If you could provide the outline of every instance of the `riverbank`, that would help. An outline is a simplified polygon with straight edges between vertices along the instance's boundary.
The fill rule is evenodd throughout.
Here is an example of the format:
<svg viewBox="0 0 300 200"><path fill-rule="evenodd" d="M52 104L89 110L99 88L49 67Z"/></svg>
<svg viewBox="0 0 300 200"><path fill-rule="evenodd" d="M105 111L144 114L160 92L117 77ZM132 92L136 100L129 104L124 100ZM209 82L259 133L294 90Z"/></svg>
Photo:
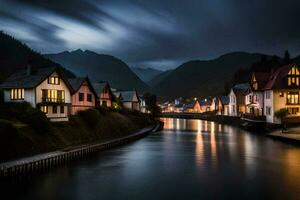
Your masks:
<svg viewBox="0 0 300 200"><path fill-rule="evenodd" d="M99 110L94 109L81 112L77 115L70 117L68 122L63 122L55 123L51 122L41 113L26 105L17 104L19 105L13 105L1 107L0 120L0 163L21 158L64 149L72 149L77 146L82 145L99 143L127 136L140 129L154 124L154 120L147 115L137 112L123 111L117 112L103 109Z"/></svg>
<svg viewBox="0 0 300 200"><path fill-rule="evenodd" d="M283 133L282 132L281 130L277 130L267 135L270 138L284 142L297 145L300 145L300 128L298 127L291 127L293 128L288 128L288 130Z"/></svg>
<svg viewBox="0 0 300 200"><path fill-rule="evenodd" d="M39 172L46 171L56 166L65 164L71 161L76 159L80 159L98 151L105 150L111 148L134 141L140 138L147 136L149 133L154 132L161 130L163 126L162 122L157 121L154 125L144 128L131 134L127 136L115 139L100 143L85 145L78 146L71 149L64 149L60 151L56 151L43 154L39 154L34 156L3 163L0 164L0 177L11 177L23 175L28 175L33 174Z"/></svg>

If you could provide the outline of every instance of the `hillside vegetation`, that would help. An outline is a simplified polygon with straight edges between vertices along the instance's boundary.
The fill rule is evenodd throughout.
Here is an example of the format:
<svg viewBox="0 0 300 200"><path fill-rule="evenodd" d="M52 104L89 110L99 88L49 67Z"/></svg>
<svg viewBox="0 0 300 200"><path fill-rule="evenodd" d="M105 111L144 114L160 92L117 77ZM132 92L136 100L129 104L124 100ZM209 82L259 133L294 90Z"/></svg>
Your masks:
<svg viewBox="0 0 300 200"><path fill-rule="evenodd" d="M14 104L13 102L9 104L0 104L0 162L41 153L67 148L72 148L77 145L96 143L128 135L139 129L152 124L153 122L148 116L137 112L122 111L120 112L114 112L107 110L99 109L101 110L94 109L81 112L77 115L70 117L69 122L53 123L49 122L45 115L37 109L32 108L29 104L25 103Z"/></svg>
<svg viewBox="0 0 300 200"><path fill-rule="evenodd" d="M29 64L34 68L50 67L55 66L61 67L60 65L50 60L45 58L40 54L31 49L26 45L17 40L10 36L0 31L0 83L4 81L10 74L18 70L27 68ZM73 77L72 72L63 69L68 77Z"/></svg>

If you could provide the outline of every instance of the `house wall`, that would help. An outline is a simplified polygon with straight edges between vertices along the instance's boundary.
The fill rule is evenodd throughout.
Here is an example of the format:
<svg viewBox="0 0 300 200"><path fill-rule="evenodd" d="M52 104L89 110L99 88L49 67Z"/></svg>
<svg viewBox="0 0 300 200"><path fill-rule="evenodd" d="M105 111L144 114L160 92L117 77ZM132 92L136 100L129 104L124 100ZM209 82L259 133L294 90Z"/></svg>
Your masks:
<svg viewBox="0 0 300 200"><path fill-rule="evenodd" d="M236 100L236 96L233 91L234 90L231 90L228 96L229 96L229 103L228 107L229 105L229 110L228 114L231 116L237 116L237 109Z"/></svg>
<svg viewBox="0 0 300 200"><path fill-rule="evenodd" d="M271 90L266 90L268 91L264 91L264 113L266 113L266 121L269 123L274 123L274 108L273 91ZM267 107L270 107L271 109L271 111L269 115L267 112ZM269 92L270 94L270 98L268 99L265 97L267 96L266 93Z"/></svg>
<svg viewBox="0 0 300 200"><path fill-rule="evenodd" d="M41 84L36 87L36 103L41 103L42 101L42 89L62 90L66 91L65 92L65 103L71 103L71 97L70 92L67 86L61 78L60 79L60 84L58 85L48 84L48 79L45 79ZM55 71L54 73L50 75L53 76L58 75Z"/></svg>
<svg viewBox="0 0 300 200"><path fill-rule="evenodd" d="M25 89L24 92L24 100L11 100L11 90L9 89L5 89L4 92L4 102L23 102L25 101L31 104L32 107L36 107L35 100L35 89Z"/></svg>
<svg viewBox="0 0 300 200"><path fill-rule="evenodd" d="M193 109L194 111L192 112L201 112L201 107L198 101L196 101L196 102Z"/></svg>
<svg viewBox="0 0 300 200"><path fill-rule="evenodd" d="M46 113L46 116L52 121L66 121L68 120L69 108L66 104L71 104L71 98L70 91L65 82L60 78L60 84L58 85L48 84L48 79L45 79L41 84L37 86L35 90L36 96L36 104L41 103L42 101L42 90L45 89L60 90L64 90L65 92L65 104L57 104L58 110L56 114L52 112L53 110L53 104L52 106L49 102L48 109L48 113ZM64 107L64 113L61 113L60 110L60 106L63 105ZM50 75L52 76L57 76L59 75L55 72Z"/></svg>
<svg viewBox="0 0 300 200"><path fill-rule="evenodd" d="M112 105L112 93L108 90L111 89L107 86L105 86L101 92L99 96L99 105L101 106L106 105L106 107L111 107Z"/></svg>
<svg viewBox="0 0 300 200"><path fill-rule="evenodd" d="M72 102L70 112L71 116L72 115L76 114L77 112L89 109L94 108L96 103L95 100L95 96L93 92L91 90L87 82L84 82L81 86L79 90L71 96ZM84 101L79 101L79 93L83 93L84 95ZM87 95L90 94L92 95L92 102L87 101Z"/></svg>

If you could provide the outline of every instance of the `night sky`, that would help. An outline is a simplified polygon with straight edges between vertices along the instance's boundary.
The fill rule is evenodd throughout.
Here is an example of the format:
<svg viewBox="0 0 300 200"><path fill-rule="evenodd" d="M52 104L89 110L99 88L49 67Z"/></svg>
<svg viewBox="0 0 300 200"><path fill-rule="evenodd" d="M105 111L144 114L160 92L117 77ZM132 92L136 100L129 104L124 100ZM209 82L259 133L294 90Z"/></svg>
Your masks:
<svg viewBox="0 0 300 200"><path fill-rule="evenodd" d="M300 0L294 0L179 0L146 0L142 1L110 0L32 0L0 0L0 29L20 39L34 49L43 53L54 53L67 50L74 50L79 48L92 50L99 53L115 55L133 66L166 69L176 67L183 62L192 59L210 59L225 53L236 51L243 51L282 55L287 48L293 56L300 54Z"/></svg>

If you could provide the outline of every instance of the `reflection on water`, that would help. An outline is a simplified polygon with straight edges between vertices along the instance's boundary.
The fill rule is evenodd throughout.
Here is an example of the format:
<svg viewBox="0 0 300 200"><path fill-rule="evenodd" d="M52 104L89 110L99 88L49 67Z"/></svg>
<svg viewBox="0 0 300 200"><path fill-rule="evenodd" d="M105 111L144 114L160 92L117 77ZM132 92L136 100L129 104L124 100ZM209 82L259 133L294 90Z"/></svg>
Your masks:
<svg viewBox="0 0 300 200"><path fill-rule="evenodd" d="M300 199L300 148L275 141L260 135L252 134L238 128L200 120L172 119L162 119L165 123L165 129L161 132L149 136L134 143L100 153L87 159L52 171L27 181L15 184L4 183L0 186L2 195L10 194L11 199L136 199L263 199Z"/></svg>

